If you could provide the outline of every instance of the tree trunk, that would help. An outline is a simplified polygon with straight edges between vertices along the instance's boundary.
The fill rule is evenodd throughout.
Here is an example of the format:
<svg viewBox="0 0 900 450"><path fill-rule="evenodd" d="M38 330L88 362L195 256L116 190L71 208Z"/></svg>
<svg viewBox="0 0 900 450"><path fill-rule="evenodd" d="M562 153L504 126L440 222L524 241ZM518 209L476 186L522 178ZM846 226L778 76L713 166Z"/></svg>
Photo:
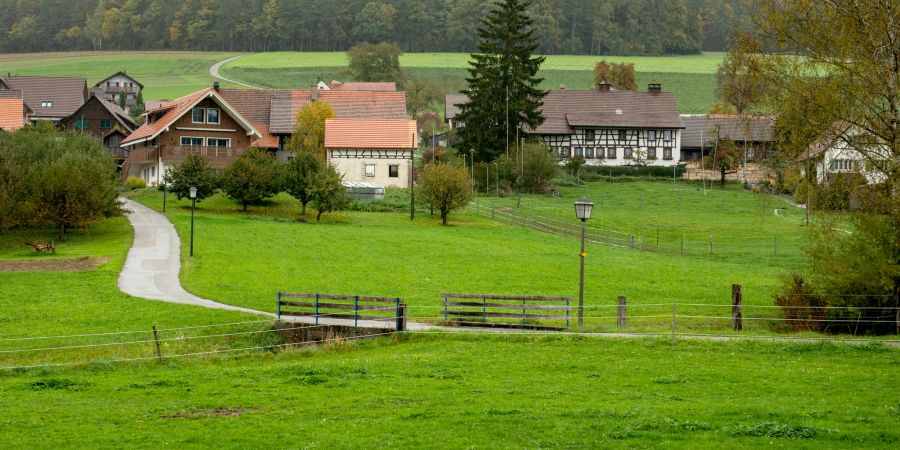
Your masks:
<svg viewBox="0 0 900 450"><path fill-rule="evenodd" d="M322 215L324 212L324 210L319 210L316 217L317 222L321 220L320 219Z"/></svg>
<svg viewBox="0 0 900 450"><path fill-rule="evenodd" d="M58 237L60 241L63 241L65 238L66 225L63 223L62 222L59 226L59 233Z"/></svg>
<svg viewBox="0 0 900 450"><path fill-rule="evenodd" d="M308 202L301 202L301 216L305 216L305 212L306 208Z"/></svg>
<svg viewBox="0 0 900 450"><path fill-rule="evenodd" d="M720 168L720 187L724 188L726 180L726 171L723 167L721 170Z"/></svg>
<svg viewBox="0 0 900 450"><path fill-rule="evenodd" d="M249 211L248 210L248 203L246 202L242 202L242 210L245 212Z"/></svg>
<svg viewBox="0 0 900 450"><path fill-rule="evenodd" d="M441 213L442 225L447 225L448 223L448 219L449 211L441 209Z"/></svg>

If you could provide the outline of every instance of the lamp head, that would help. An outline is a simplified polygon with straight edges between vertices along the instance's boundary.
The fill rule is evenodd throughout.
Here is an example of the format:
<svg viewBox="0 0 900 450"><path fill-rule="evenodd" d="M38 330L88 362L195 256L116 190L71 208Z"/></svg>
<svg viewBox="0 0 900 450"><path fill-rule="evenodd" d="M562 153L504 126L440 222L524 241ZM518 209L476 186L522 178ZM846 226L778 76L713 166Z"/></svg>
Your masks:
<svg viewBox="0 0 900 450"><path fill-rule="evenodd" d="M579 219L583 222L590 219L592 213L592 209L594 205L592 202L584 198L582 198L574 203L575 208L576 216Z"/></svg>
<svg viewBox="0 0 900 450"><path fill-rule="evenodd" d="M197 188L192 186L189 189L189 195L191 199L195 199L197 194Z"/></svg>

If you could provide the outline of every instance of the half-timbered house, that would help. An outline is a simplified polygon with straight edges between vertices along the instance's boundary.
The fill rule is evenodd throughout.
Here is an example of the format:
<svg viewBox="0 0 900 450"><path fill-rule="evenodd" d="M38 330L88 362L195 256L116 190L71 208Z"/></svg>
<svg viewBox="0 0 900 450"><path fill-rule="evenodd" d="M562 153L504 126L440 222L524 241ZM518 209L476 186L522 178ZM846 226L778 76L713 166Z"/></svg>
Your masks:
<svg viewBox="0 0 900 450"><path fill-rule="evenodd" d="M412 165L412 158L418 142L416 121L404 119L327 119L325 126L325 145L328 162L342 174L345 182L365 182L384 187L408 188L410 184Z"/></svg>

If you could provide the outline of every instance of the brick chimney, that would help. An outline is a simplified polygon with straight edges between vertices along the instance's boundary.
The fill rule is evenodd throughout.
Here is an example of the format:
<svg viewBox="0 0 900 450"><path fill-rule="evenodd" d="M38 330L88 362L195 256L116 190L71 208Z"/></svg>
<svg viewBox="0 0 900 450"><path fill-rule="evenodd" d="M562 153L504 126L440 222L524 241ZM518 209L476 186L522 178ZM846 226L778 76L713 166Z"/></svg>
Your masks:
<svg viewBox="0 0 900 450"><path fill-rule="evenodd" d="M315 85L310 88L310 102L314 102L318 101L319 95L319 90L317 85Z"/></svg>
<svg viewBox="0 0 900 450"><path fill-rule="evenodd" d="M662 92L661 84L655 83L650 83L652 84L648 84L648 92L650 93L657 94L661 92Z"/></svg>
<svg viewBox="0 0 900 450"><path fill-rule="evenodd" d="M220 83L217 81L216 80L213 84L213 89L218 92L220 89Z"/></svg>
<svg viewBox="0 0 900 450"><path fill-rule="evenodd" d="M612 90L612 85L605 81L600 81L597 86L597 90L603 92L608 92Z"/></svg>

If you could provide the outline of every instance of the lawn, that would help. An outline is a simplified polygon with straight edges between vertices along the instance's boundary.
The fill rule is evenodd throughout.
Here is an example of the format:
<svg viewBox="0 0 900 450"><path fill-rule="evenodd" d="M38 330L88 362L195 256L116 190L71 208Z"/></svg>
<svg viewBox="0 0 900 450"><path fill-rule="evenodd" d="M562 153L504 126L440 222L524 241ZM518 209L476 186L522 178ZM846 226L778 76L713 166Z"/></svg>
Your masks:
<svg viewBox="0 0 900 450"><path fill-rule="evenodd" d="M212 85L213 79L209 74L209 67L216 62L235 55L231 53L189 52L69 52L64 53L10 54L0 54L0 66L3 74L10 73L17 75L73 76L86 77L89 87L120 70L124 70L145 86L143 93L145 100L173 99ZM224 87L229 87L229 83L223 83Z"/></svg>
<svg viewBox="0 0 900 450"><path fill-rule="evenodd" d="M336 448L380 447L391 448L754 448L768 446L795 448L893 448L900 439L900 395L896 383L900 352L878 346L788 345L765 343L722 343L650 340L503 336L487 337L413 335L361 343L275 353L260 352L234 359L210 358L58 370L36 370L0 373L0 441L14 448L105 447Z"/></svg>
<svg viewBox="0 0 900 450"><path fill-rule="evenodd" d="M422 210L412 223L406 213L371 213L349 212L325 216L323 223L293 221L299 206L283 193L265 206L253 208L250 214L239 213L237 206L220 195L201 202L196 215L195 258L184 258L182 281L188 290L200 296L266 311L274 311L277 291L312 292L403 297L414 320L437 320L441 292L463 292L577 296L578 276L577 241L504 224L470 213L452 215L450 227L440 227L439 219ZM634 321L669 327L672 303L715 305L679 308L682 314L708 315L728 315L732 282L744 285L744 303L761 307L751 315L771 317L777 312L770 308L779 276L799 263L796 259L688 257L590 245L586 262L586 301L591 329L610 332L615 322L612 308L618 295L626 295L636 316L653 316ZM168 214L186 243L190 230L190 203L169 199ZM159 210L163 202L159 191L145 191L134 198ZM701 320L703 327L726 330L730 320ZM747 325L753 331L768 332L772 327L764 321ZM723 215L722 221L742 222L746 217ZM691 204L685 201L682 221L691 216ZM662 192L670 189L670 183L655 183ZM733 193L751 198L753 194Z"/></svg>
<svg viewBox="0 0 900 450"><path fill-rule="evenodd" d="M715 100L715 71L724 54L720 53L708 53L700 55L656 57L605 57L562 55L549 55L539 75L545 79L541 86L546 89L558 88L563 85L570 89L589 89L593 87L592 65L601 59L619 62L635 62L639 87L652 83L661 83L665 89L675 91L680 113L707 113ZM261 86L280 88L307 88L320 75L326 80L348 78L346 71L346 55L340 52L326 53L273 52L249 55L226 64L221 71L228 77ZM438 82L446 92L456 92L464 88L469 55L462 53L414 53L401 56L401 66L414 76Z"/></svg>

